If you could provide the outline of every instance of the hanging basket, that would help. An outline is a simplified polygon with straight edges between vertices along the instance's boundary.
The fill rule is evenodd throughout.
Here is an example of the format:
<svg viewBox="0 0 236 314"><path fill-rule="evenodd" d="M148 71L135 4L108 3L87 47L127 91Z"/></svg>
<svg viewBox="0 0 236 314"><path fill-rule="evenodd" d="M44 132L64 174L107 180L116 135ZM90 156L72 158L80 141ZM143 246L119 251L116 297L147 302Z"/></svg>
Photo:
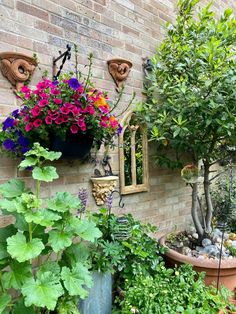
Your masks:
<svg viewBox="0 0 236 314"><path fill-rule="evenodd" d="M65 138L64 140L57 136L53 134L51 135L50 142L50 149L54 151L60 151L62 154L62 158L71 159L83 159L88 156L93 144L93 137L92 137L87 134L78 133L78 134L67 133Z"/></svg>

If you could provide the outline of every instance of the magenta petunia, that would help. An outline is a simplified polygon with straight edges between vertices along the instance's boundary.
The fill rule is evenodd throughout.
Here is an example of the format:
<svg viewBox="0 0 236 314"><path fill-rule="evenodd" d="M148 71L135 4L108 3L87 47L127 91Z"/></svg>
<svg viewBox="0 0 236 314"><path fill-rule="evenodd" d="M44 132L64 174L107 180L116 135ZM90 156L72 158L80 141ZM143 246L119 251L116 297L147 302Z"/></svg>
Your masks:
<svg viewBox="0 0 236 314"><path fill-rule="evenodd" d="M39 94L40 98L45 99L49 99L50 97L50 95L46 93L41 93Z"/></svg>
<svg viewBox="0 0 236 314"><path fill-rule="evenodd" d="M52 88L50 92L50 94L55 95L59 95L61 93L60 90L53 88Z"/></svg>
<svg viewBox="0 0 236 314"><path fill-rule="evenodd" d="M61 107L60 110L60 112L67 115L70 111L70 109L65 107Z"/></svg>
<svg viewBox="0 0 236 314"><path fill-rule="evenodd" d="M74 134L78 133L79 129L77 125L73 125L70 127L70 131Z"/></svg>
<svg viewBox="0 0 236 314"><path fill-rule="evenodd" d="M58 124L58 125L63 123L64 122L62 117L58 116L60 117L58 117L55 119L55 123Z"/></svg>
<svg viewBox="0 0 236 314"><path fill-rule="evenodd" d="M33 117L37 117L41 112L41 108L37 105L33 108L32 107L31 113Z"/></svg>
<svg viewBox="0 0 236 314"><path fill-rule="evenodd" d="M30 89L28 86L22 86L21 91L23 93L30 93L31 90Z"/></svg>
<svg viewBox="0 0 236 314"><path fill-rule="evenodd" d="M42 124L42 120L41 119L37 119L33 122L33 126L36 128L37 128Z"/></svg>
<svg viewBox="0 0 236 314"><path fill-rule="evenodd" d="M32 122L28 123L25 127L25 131L28 132L33 128L33 123Z"/></svg>
<svg viewBox="0 0 236 314"><path fill-rule="evenodd" d="M65 102L63 106L69 109L73 109L75 106L72 104L68 102Z"/></svg>
<svg viewBox="0 0 236 314"><path fill-rule="evenodd" d="M46 107L44 106L48 105L48 103L49 103L47 99L41 99L38 104L40 107Z"/></svg>
<svg viewBox="0 0 236 314"><path fill-rule="evenodd" d="M47 125L52 124L53 119L49 116L48 115L45 119L45 122Z"/></svg>
<svg viewBox="0 0 236 314"><path fill-rule="evenodd" d="M62 104L62 99L56 98L54 98L53 101L55 104Z"/></svg>

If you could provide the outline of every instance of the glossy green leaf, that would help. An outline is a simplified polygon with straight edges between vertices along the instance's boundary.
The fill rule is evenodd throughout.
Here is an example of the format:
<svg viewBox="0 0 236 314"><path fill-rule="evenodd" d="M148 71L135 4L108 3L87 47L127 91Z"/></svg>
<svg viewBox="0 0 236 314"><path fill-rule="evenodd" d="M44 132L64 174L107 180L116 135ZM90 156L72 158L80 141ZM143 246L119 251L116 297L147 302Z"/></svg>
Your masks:
<svg viewBox="0 0 236 314"><path fill-rule="evenodd" d="M54 222L60 220L61 218L62 217L58 214L48 209L43 208L43 209L40 208L39 210L32 212L34 211L29 211L26 213L25 214L25 219L28 223L32 222L46 227L53 226Z"/></svg>
<svg viewBox="0 0 236 314"><path fill-rule="evenodd" d="M37 159L32 157L27 157L22 161L21 162L19 165L19 168L25 168L29 167L34 166L37 164Z"/></svg>
<svg viewBox="0 0 236 314"><path fill-rule="evenodd" d="M47 182L51 182L55 179L59 178L59 177L56 171L56 168L51 166L46 166L41 168L39 167L35 167L32 172L32 177L36 180Z"/></svg>
<svg viewBox="0 0 236 314"><path fill-rule="evenodd" d="M54 281L51 277L51 272L47 272L35 280L32 278L26 281L22 288L22 293L25 297L25 305L28 306L34 305L38 307L45 307L50 310L54 310L56 306L58 299L64 292L63 288L59 282L60 281Z"/></svg>
<svg viewBox="0 0 236 314"><path fill-rule="evenodd" d="M74 232L83 239L89 241L94 242L95 240L96 239L102 236L102 235L101 231L97 228L95 223L92 221L91 221L84 219L79 219L78 217L76 225L75 223L73 224Z"/></svg>
<svg viewBox="0 0 236 314"><path fill-rule="evenodd" d="M20 289L27 279L32 277L32 273L31 266L29 263L19 263L15 261L10 264L10 270L6 272L2 275L2 280L4 288L7 289L13 288L16 289Z"/></svg>
<svg viewBox="0 0 236 314"><path fill-rule="evenodd" d="M17 234L7 239L7 250L11 257L15 259L19 262L23 262L38 257L41 252L44 248L44 245L40 239L36 238L32 239L33 240L27 242L25 237L22 233L17 233Z"/></svg>
<svg viewBox="0 0 236 314"><path fill-rule="evenodd" d="M25 190L25 184L23 181L15 179L12 179L7 182L1 185L0 186L0 194L4 195L2 196L8 198L13 198L21 195Z"/></svg>
<svg viewBox="0 0 236 314"><path fill-rule="evenodd" d="M60 212L65 212L69 210L77 210L80 208L81 204L81 202L79 198L67 192L57 192L55 196L55 198L48 200L48 204L47 204L49 209Z"/></svg>
<svg viewBox="0 0 236 314"><path fill-rule="evenodd" d="M57 252L64 249L72 244L72 237L71 233L67 233L63 231L56 230L53 230L49 231L49 243L54 251Z"/></svg>
<svg viewBox="0 0 236 314"><path fill-rule="evenodd" d="M61 277L63 281L63 283L69 294L69 295L74 296L78 296L83 299L88 295L88 290L84 289L86 288L84 287L91 288L93 284L92 278L87 268L81 263L77 263L76 266L71 269L67 268L69 267L64 267L62 268Z"/></svg>

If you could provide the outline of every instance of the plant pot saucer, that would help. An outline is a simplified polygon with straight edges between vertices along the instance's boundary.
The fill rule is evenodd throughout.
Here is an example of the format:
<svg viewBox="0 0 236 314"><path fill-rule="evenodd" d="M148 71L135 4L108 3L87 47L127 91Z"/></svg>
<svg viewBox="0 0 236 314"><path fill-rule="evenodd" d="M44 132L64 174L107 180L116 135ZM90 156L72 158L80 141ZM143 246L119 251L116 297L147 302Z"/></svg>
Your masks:
<svg viewBox="0 0 236 314"><path fill-rule="evenodd" d="M200 272L206 272L205 279L205 285L215 285L217 281L218 277L219 259L200 259L181 254L170 248L166 245L166 236L164 236L159 239L160 244L167 248L169 250L165 254L165 258L167 265L172 267L177 264L178 265L182 264L187 263L192 265L195 271ZM236 288L236 257L231 259L227 259L221 260L220 277L219 282L232 291Z"/></svg>

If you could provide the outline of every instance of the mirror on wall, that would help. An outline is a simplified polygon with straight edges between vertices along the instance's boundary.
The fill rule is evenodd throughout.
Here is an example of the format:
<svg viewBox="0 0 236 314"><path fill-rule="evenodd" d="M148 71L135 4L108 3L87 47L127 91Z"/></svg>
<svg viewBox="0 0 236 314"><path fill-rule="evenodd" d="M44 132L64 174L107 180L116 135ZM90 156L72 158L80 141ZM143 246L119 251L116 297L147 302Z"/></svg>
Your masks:
<svg viewBox="0 0 236 314"><path fill-rule="evenodd" d="M140 124L135 114L130 111L124 117L121 123L123 128L119 138L119 149L120 171L120 185L121 194L129 194L148 190L148 145L147 138L146 129L145 125Z"/></svg>

